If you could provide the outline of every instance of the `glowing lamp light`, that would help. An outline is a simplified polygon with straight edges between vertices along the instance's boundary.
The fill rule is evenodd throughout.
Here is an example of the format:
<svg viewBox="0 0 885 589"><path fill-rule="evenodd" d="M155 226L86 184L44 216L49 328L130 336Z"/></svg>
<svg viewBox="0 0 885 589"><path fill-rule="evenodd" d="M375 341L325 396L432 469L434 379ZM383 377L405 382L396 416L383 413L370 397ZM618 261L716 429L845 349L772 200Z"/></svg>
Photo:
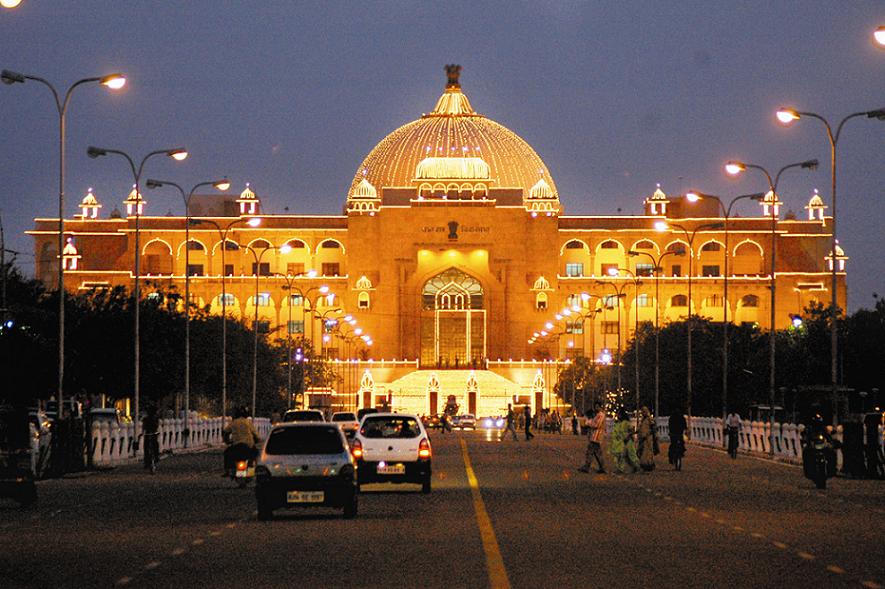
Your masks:
<svg viewBox="0 0 885 589"><path fill-rule="evenodd" d="M324 285L319 288L319 292L324 295L328 293L329 291L329 287L325 285Z"/></svg>
<svg viewBox="0 0 885 589"><path fill-rule="evenodd" d="M349 315L345 315L342 319L346 322L350 322L353 317L352 316L348 314Z"/></svg>
<svg viewBox="0 0 885 589"><path fill-rule="evenodd" d="M725 164L725 170L728 174L733 176L745 171L746 167L742 162L732 161Z"/></svg>
<svg viewBox="0 0 885 589"><path fill-rule="evenodd" d="M363 332L362 328L357 328L354 330L354 334L358 336L361 336Z"/></svg>
<svg viewBox="0 0 885 589"><path fill-rule="evenodd" d="M540 333L542 337L546 337L548 334L548 332L544 330L543 329Z"/></svg>
<svg viewBox="0 0 885 589"><path fill-rule="evenodd" d="M581 308L580 306L576 304L577 305L573 305L571 310L575 312L580 312Z"/></svg>
<svg viewBox="0 0 885 589"><path fill-rule="evenodd" d="M21 0L0 0L0 5L4 8L16 8L21 2Z"/></svg>
<svg viewBox="0 0 885 589"><path fill-rule="evenodd" d="M791 319L792 326L797 329L803 326L803 319L799 316L798 315L794 315Z"/></svg>
<svg viewBox="0 0 885 589"><path fill-rule="evenodd" d="M610 276L614 277L618 275L618 269L614 268L609 268L607 272L609 275Z"/></svg>
<svg viewBox="0 0 885 589"><path fill-rule="evenodd" d="M571 315L571 310L567 308L566 308L562 310L561 314L567 317Z"/></svg>
<svg viewBox="0 0 885 589"><path fill-rule="evenodd" d="M781 123L786 125L791 123L796 120L800 120L800 114L794 109L786 108L782 108L778 109L776 113L776 117Z"/></svg>
<svg viewBox="0 0 885 589"><path fill-rule="evenodd" d="M308 277L310 278L314 278L318 275L317 274L316 270L312 269L306 273L307 278Z"/></svg>
<svg viewBox="0 0 885 589"><path fill-rule="evenodd" d="M287 254L291 252L292 248L289 244L285 244L279 248L279 252L283 254Z"/></svg>
<svg viewBox="0 0 885 589"><path fill-rule="evenodd" d="M533 333L533 338L538 338L540 335L540 333L536 331L536 332Z"/></svg>
<svg viewBox="0 0 885 589"><path fill-rule="evenodd" d="M885 47L885 25L878 27L875 32L873 36L876 43L881 47Z"/></svg>
<svg viewBox="0 0 885 589"><path fill-rule="evenodd" d="M610 350L606 348L602 350L600 357L600 361L605 364L610 364L612 360L612 356Z"/></svg>
<svg viewBox="0 0 885 589"><path fill-rule="evenodd" d="M590 299L591 297L591 295L587 293L581 293L581 297L583 301L586 301Z"/></svg>
<svg viewBox="0 0 885 589"><path fill-rule="evenodd" d="M230 179L225 178L212 184L217 190L221 191L225 191L229 189L231 185Z"/></svg>
<svg viewBox="0 0 885 589"><path fill-rule="evenodd" d="M169 153L170 156L177 161L182 161L188 158L189 153L184 149L177 149L170 152Z"/></svg>
<svg viewBox="0 0 885 589"><path fill-rule="evenodd" d="M654 225L654 229L659 232L663 232L668 230L669 228L666 222L662 221L657 221Z"/></svg>
<svg viewBox="0 0 885 589"><path fill-rule="evenodd" d="M558 312L555 316L555 320L558 321L560 321L562 319L562 315L559 313Z"/></svg>
<svg viewBox="0 0 885 589"><path fill-rule="evenodd" d="M574 346L574 342L569 340L568 345L569 348L573 348Z"/></svg>
<svg viewBox="0 0 885 589"><path fill-rule="evenodd" d="M261 218L255 217L250 219L249 219L246 224L253 228L261 225Z"/></svg>
<svg viewBox="0 0 885 589"><path fill-rule="evenodd" d="M554 326L553 323L549 322L548 321L545 325L545 326L548 330L552 330Z"/></svg>
<svg viewBox="0 0 885 589"><path fill-rule="evenodd" d="M101 84L113 90L117 90L123 88L126 83L126 78L122 74L116 73L105 76L101 78L100 83Z"/></svg>
<svg viewBox="0 0 885 589"><path fill-rule="evenodd" d="M700 195L695 192L689 192L686 194L686 198L690 203L695 203L703 199Z"/></svg>

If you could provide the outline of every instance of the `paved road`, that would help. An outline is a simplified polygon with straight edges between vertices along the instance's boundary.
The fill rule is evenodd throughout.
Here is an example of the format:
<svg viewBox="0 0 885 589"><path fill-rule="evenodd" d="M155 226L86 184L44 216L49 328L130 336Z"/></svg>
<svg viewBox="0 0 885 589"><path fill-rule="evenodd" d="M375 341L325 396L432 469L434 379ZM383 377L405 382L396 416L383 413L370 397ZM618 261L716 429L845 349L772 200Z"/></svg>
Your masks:
<svg viewBox="0 0 885 589"><path fill-rule="evenodd" d="M24 512L9 501L0 502L0 587L238 587L518 587L879 587L885 584L885 482L832 480L827 491L816 491L798 468L742 457L735 461L716 451L690 447L684 470L678 474L662 463L654 473L619 476L578 474L584 439L572 436L539 435L531 442L498 441L482 432L434 436L434 491L422 496L416 487L364 486L357 520L343 520L338 512L318 510L284 512L272 522L256 521L252 490L239 490L217 475L219 452L169 457L154 477L133 466L85 476L40 482L40 505Z"/></svg>

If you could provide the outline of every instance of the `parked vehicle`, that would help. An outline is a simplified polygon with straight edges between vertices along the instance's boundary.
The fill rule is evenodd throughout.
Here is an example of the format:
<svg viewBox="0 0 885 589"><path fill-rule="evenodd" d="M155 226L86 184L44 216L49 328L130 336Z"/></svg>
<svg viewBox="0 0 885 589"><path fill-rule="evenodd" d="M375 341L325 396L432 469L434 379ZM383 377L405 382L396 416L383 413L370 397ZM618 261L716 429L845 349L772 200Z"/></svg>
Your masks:
<svg viewBox="0 0 885 589"><path fill-rule="evenodd" d="M476 417L472 414L465 414L463 415L457 416L457 424L453 419L453 426L462 429L468 429L475 430L476 426Z"/></svg>
<svg viewBox="0 0 885 589"><path fill-rule="evenodd" d="M416 483L422 485L422 493L430 493L432 482L432 452L428 433L417 416L405 414L387 413L378 413L364 417L352 444L352 450L358 464L357 472L359 484L378 482L403 483Z"/></svg>
<svg viewBox="0 0 885 589"><path fill-rule="evenodd" d="M10 497L24 507L33 504L37 499L37 494L32 465L32 450L31 436L33 431L26 411L3 405L0 409L0 497Z"/></svg>
<svg viewBox="0 0 885 589"><path fill-rule="evenodd" d="M355 463L341 428L332 424L313 422L280 424L272 429L261 452L256 469L256 501L259 521L272 519L274 509L308 507L329 507L342 508L345 519L356 517L358 508L358 489Z"/></svg>

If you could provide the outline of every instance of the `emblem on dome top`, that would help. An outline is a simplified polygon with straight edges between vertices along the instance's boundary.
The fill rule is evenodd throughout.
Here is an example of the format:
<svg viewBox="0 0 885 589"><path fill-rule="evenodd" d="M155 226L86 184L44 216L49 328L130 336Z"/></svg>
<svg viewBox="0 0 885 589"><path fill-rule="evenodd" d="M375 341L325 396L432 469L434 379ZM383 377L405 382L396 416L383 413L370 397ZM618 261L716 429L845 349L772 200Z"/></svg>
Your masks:
<svg viewBox="0 0 885 589"><path fill-rule="evenodd" d="M445 69L448 79L447 84L447 88L451 87L458 88L460 87L459 78L462 70L462 66L455 64L446 64Z"/></svg>

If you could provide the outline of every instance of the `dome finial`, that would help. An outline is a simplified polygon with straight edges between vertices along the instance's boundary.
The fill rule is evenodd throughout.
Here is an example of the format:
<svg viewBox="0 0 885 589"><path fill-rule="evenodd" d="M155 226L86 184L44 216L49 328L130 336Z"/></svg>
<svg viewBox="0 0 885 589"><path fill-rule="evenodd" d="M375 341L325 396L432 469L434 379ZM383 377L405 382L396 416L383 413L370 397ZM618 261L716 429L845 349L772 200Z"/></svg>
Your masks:
<svg viewBox="0 0 885 589"><path fill-rule="evenodd" d="M460 88L459 77L462 70L462 66L455 64L447 64L445 67L446 74L448 79L446 87L449 88Z"/></svg>

